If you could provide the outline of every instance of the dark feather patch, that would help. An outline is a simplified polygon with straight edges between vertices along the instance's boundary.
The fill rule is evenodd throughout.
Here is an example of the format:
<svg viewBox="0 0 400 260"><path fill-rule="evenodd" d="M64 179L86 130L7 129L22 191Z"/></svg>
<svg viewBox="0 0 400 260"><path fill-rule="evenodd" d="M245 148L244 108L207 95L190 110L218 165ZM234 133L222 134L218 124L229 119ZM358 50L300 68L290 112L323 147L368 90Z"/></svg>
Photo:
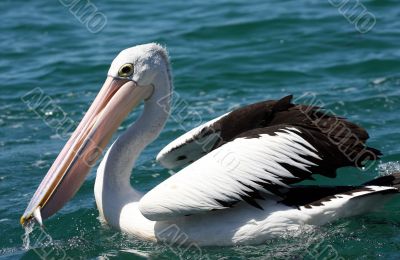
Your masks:
<svg viewBox="0 0 400 260"><path fill-rule="evenodd" d="M179 161L187 159L187 156L183 155L181 155L177 157L177 161Z"/></svg>
<svg viewBox="0 0 400 260"><path fill-rule="evenodd" d="M320 159L304 154L299 154L300 157L314 164L313 166L307 166L307 170L302 169L283 161L277 162L295 177L288 177L280 176L280 181L288 186L312 178L313 173L332 178L336 176L336 170L341 167L350 166L362 166L363 159L360 155L365 154L367 159L378 159L381 154L379 150L365 146L365 142L369 138L368 134L363 128L340 117L330 114L318 107L291 103L292 97L291 95L278 100L255 103L235 110L203 129L198 135L193 137L190 141L195 140L214 133L218 133L219 137L211 147L210 152L238 138L252 139L259 138L263 135L275 136L280 133L285 133L289 131L299 136L314 147L317 151L311 151L319 155ZM288 204L299 205L298 201L293 201L288 194L294 194L296 189L286 194L282 185L272 182L266 178L260 178L253 183L259 185L268 191L281 197ZM330 189L315 188L317 195L307 194L297 194L298 197L304 197L303 205L324 198L328 198L339 192L345 192L349 189L354 189L354 187L334 187ZM242 200L258 208L262 207L255 201L263 198L258 186L247 185L240 183L243 188L240 192ZM215 200L224 207L231 206L238 202L238 198L229 198L223 201ZM310 148L298 143L310 152ZM264 174L269 174L267 170ZM292 128L297 130L290 130Z"/></svg>
<svg viewBox="0 0 400 260"><path fill-rule="evenodd" d="M311 174L318 174L333 178L336 177L336 170L341 167L348 166L361 166L360 161L356 159L356 156L364 152L370 152L375 156L371 159L377 159L381 154L379 150L365 146L365 142L369 137L367 132L362 128L342 118L325 112L318 107L303 105L295 105L291 103L292 96L288 96L276 101L266 101L240 108L232 112L227 116L214 123L213 128L220 130L221 140L212 148L215 149L237 138L258 138L263 134L274 135L291 127L298 129L302 133L296 133L316 148L318 156L323 160L316 159L309 156L302 156L303 158L316 164L316 166L312 166L306 171L284 162L279 163L292 174L297 178L283 178L282 182L290 185L308 179L313 179ZM274 184L269 181L260 179L257 184L277 195L282 197L281 186ZM321 196L328 198L327 192L332 195L338 193L338 190L343 191L354 189L354 187L336 187L332 189L324 189L323 193L317 193L316 197ZM259 199L259 193L255 193L253 188L251 193L241 199L258 208L255 199ZM312 201L317 201L314 196L298 194L298 198L304 196L307 201L309 197ZM292 202L294 206L299 203ZM284 200L288 201L287 196Z"/></svg>

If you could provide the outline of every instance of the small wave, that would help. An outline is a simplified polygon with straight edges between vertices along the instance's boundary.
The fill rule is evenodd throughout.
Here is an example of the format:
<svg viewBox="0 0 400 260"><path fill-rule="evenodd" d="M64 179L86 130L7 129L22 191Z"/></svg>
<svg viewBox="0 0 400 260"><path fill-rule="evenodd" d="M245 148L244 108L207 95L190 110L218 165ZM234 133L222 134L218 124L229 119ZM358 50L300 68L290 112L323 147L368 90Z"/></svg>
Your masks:
<svg viewBox="0 0 400 260"><path fill-rule="evenodd" d="M36 168L42 169L47 167L48 166L48 162L44 160L38 160L33 163L32 164L33 167Z"/></svg>
<svg viewBox="0 0 400 260"><path fill-rule="evenodd" d="M379 85L387 81L389 79L385 77L379 77L381 78L377 78L373 80L372 79L372 83L375 85Z"/></svg>

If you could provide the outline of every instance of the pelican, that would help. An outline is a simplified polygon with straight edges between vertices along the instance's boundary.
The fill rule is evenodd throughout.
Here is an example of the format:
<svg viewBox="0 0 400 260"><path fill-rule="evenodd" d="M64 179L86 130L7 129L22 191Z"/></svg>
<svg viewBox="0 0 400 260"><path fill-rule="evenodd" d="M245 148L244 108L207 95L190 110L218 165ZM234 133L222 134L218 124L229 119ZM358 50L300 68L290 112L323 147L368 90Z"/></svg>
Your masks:
<svg viewBox="0 0 400 260"><path fill-rule="evenodd" d="M170 115L173 84L169 57L165 48L155 42L124 49L113 61L101 90L40 184L20 220L22 225L35 220L40 224L59 210L72 198L124 119L135 107L144 101L144 109L137 121L115 140L105 153L97 171L94 189L95 198L100 217L111 226L143 240L190 244L195 243L200 246L219 245L259 244L304 226L322 225L335 220L360 214L370 211L399 193L400 173L380 177L360 185L327 186L303 185L299 182L310 180L317 174L332 178L336 177L336 169L347 166L361 167L366 160L376 160L381 155L379 151L365 145L368 135L364 129L342 118L326 113L320 108L308 105L293 104L291 95L277 100L264 101L236 109L201 125L184 134L161 150L156 159L166 168L183 168L144 195L130 185L132 170L141 151L158 137Z"/></svg>

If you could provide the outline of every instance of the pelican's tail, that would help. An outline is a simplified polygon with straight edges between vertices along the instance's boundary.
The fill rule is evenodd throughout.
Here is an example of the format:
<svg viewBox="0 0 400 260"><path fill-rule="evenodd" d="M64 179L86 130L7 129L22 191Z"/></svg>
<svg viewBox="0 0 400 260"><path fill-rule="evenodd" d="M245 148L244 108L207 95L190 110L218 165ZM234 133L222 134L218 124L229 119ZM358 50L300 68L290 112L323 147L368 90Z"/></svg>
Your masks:
<svg viewBox="0 0 400 260"><path fill-rule="evenodd" d="M397 188L400 192L400 172L399 172L397 173L396 173L380 177L379 177L375 179L364 183L365 186L371 185L384 186L388 186Z"/></svg>
<svg viewBox="0 0 400 260"><path fill-rule="evenodd" d="M287 193L288 196L281 202L287 205L296 206L301 213L305 216L305 224L318 225L322 225L345 217L349 217L366 213L377 209L395 196L400 193L400 172L389 175L383 176L367 182L359 186L332 186L328 187L320 186L299 186L292 189Z"/></svg>

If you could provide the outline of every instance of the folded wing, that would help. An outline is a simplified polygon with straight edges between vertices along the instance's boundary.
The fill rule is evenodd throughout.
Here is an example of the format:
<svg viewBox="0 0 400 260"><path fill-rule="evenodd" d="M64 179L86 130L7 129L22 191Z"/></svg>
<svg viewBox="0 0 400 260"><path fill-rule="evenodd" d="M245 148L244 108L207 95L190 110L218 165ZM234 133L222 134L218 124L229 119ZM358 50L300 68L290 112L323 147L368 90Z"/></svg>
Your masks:
<svg viewBox="0 0 400 260"><path fill-rule="evenodd" d="M156 187L144 196L140 202L141 212L148 218L152 220L164 220L174 217L195 214L212 210L224 209L243 201L261 209L257 201L269 196L283 197L292 184L308 179L312 179L312 174L320 174L329 177L335 177L337 168L345 166L361 166L365 159L377 159L380 152L364 145L369 135L361 128L338 117L327 114L315 107L291 104L289 96L277 101L267 101L248 106L228 114L211 124L218 137L208 153Z"/></svg>

